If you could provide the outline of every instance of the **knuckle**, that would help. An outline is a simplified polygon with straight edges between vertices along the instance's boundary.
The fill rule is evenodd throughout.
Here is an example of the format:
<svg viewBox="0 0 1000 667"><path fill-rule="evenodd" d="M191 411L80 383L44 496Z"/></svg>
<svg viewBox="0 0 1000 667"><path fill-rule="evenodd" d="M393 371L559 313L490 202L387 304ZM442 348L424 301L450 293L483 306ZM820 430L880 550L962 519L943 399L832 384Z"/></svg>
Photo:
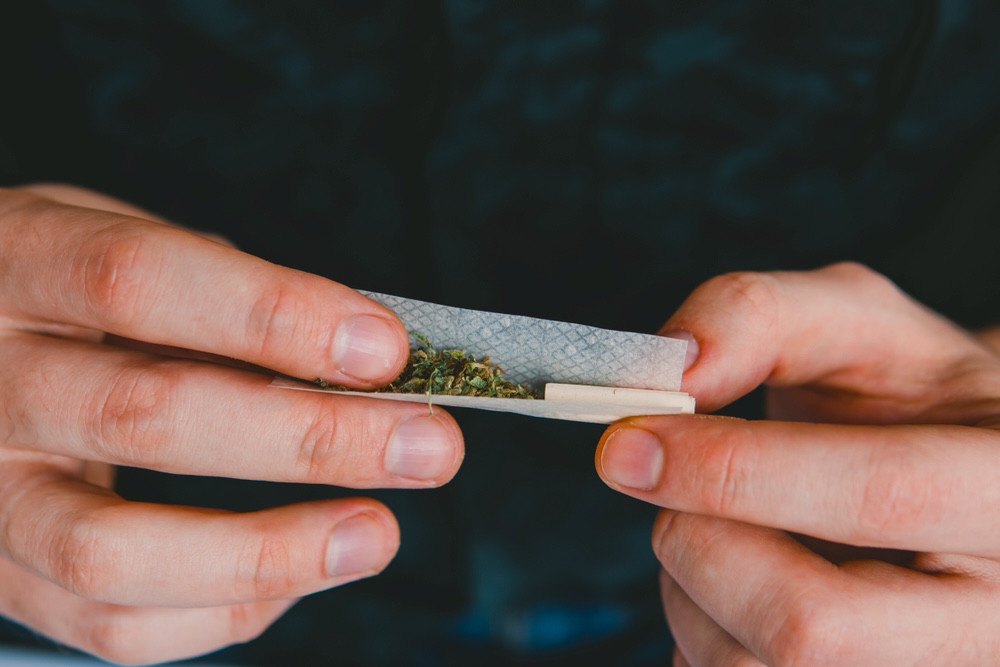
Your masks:
<svg viewBox="0 0 1000 667"><path fill-rule="evenodd" d="M53 540L50 557L51 575L54 581L67 590L85 599L104 600L112 594L112 587L115 580L115 563L120 561L115 549L107 541L100 538L101 532L99 523L95 518L76 518L69 530L59 539Z"/></svg>
<svg viewBox="0 0 1000 667"><path fill-rule="evenodd" d="M307 425L299 440L296 464L306 482L318 483L335 478L343 464L344 453L339 445L339 418L333 407L320 407Z"/></svg>
<svg viewBox="0 0 1000 667"><path fill-rule="evenodd" d="M706 285L714 298L724 304L744 305L761 314L770 314L775 312L778 304L778 279L771 274L755 272L734 272L721 275L710 280Z"/></svg>
<svg viewBox="0 0 1000 667"><path fill-rule="evenodd" d="M712 441L694 449L697 460L692 469L696 471L696 502L713 515L724 517L731 516L739 511L741 502L747 495L747 490L752 481L748 471L754 468L752 458L756 449L754 442L753 430L748 427L740 429L729 428L714 435Z"/></svg>
<svg viewBox="0 0 1000 667"><path fill-rule="evenodd" d="M271 600L290 596L295 589L291 574L291 553L285 540L274 536L266 535L249 541L242 555L237 577L236 596L238 600Z"/></svg>
<svg viewBox="0 0 1000 667"><path fill-rule="evenodd" d="M850 636L848 627L850 615L843 612L838 603L827 595L813 593L798 595L772 636L770 650L775 667L810 667L837 666L845 664L847 640Z"/></svg>
<svg viewBox="0 0 1000 667"><path fill-rule="evenodd" d="M73 274L78 276L86 298L100 320L112 329L127 327L135 320L148 294L148 281L151 275L155 275L156 259L139 230L125 222L100 229L81 245Z"/></svg>
<svg viewBox="0 0 1000 667"><path fill-rule="evenodd" d="M316 340L319 333L308 316L309 309L304 301L305 290L299 290L295 283L282 281L269 287L255 299L248 316L247 330L249 339L247 345L249 351L267 359L286 355L291 341L309 341Z"/></svg>
<svg viewBox="0 0 1000 667"><path fill-rule="evenodd" d="M143 364L120 369L106 389L95 396L96 405L87 406L96 421L94 428L96 436L95 449L108 459L118 463L142 463L146 465L154 465L160 462L162 447L169 441L168 424L162 417L170 411L175 384L173 373L165 367L152 364Z"/></svg>

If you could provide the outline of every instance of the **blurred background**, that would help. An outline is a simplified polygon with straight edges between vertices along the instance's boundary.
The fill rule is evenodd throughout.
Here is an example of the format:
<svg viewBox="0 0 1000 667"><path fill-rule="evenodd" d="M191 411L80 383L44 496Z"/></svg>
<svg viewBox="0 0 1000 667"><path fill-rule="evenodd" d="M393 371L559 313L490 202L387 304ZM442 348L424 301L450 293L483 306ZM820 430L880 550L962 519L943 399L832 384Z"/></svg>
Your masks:
<svg viewBox="0 0 1000 667"><path fill-rule="evenodd" d="M1000 187L1000 6L988 0L669 0L550 0L542 4L461 0L296 0L280 3L191 0L144 4L113 0L25 0L0 3L0 184L64 180L128 200L183 224L224 234L245 251L357 287L442 303L653 333L695 286L712 275L735 270L809 269L846 258L862 261L885 273L920 300L971 328L1000 320ZM380 577L306 598L261 638L205 660L250 665L665 665L673 645L661 611L649 535L654 509L609 491L595 476L592 460L601 427L456 411L469 451L454 482L438 490L374 492L398 515L404 539L398 557ZM182 477L126 469L118 488L128 498L245 510L348 493L339 489ZM8 623L0 629L5 645L59 651L28 630ZM761 396L751 394L728 413L760 417Z"/></svg>

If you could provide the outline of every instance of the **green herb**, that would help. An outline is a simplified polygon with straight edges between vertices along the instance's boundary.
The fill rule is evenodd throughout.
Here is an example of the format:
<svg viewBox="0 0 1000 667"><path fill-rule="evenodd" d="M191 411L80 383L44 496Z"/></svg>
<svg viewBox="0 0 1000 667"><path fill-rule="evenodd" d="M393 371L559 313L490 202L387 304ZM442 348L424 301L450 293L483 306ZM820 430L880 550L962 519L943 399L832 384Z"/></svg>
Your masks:
<svg viewBox="0 0 1000 667"><path fill-rule="evenodd" d="M525 386L516 384L505 378L503 369L490 361L488 355L479 359L463 350L453 349L436 350L426 336L418 332L410 332L411 337L418 342L417 348L411 350L408 362L402 373L390 384L374 391L379 392L493 397L531 399L541 398L539 393ZM334 390L346 390L346 387L333 385L318 377L314 382L319 388Z"/></svg>

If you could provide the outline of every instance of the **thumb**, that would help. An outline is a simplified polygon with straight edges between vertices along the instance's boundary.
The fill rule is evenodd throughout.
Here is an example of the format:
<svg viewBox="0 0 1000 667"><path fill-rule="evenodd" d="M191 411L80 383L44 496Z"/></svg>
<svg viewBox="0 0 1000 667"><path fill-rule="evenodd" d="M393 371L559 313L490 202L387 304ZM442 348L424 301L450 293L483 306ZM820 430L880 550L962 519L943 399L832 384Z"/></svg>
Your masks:
<svg viewBox="0 0 1000 667"><path fill-rule="evenodd" d="M702 410L713 412L762 385L786 387L820 382L836 388L871 387L874 378L884 387L887 383L920 380L921 384L971 354L983 354L983 349L963 330L912 300L885 277L859 264L843 263L808 272L734 273L713 278L696 289L661 329L662 335L690 340L690 352L682 389L695 396Z"/></svg>

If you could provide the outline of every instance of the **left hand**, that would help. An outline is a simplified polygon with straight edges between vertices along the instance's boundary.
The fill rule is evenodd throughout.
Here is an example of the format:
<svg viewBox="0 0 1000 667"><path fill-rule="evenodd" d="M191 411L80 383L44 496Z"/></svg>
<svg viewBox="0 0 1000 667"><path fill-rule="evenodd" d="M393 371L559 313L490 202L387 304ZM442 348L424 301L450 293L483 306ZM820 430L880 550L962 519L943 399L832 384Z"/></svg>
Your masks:
<svg viewBox="0 0 1000 667"><path fill-rule="evenodd" d="M394 314L342 284L279 266L186 231L110 197L70 186L39 185L0 189L0 614L56 641L120 664L152 664L192 657L253 638L272 624L300 597L379 573L393 557L399 545L399 525L387 506L367 498L320 499L243 513L127 500L110 491L110 463L173 473L368 488L426 488L446 482L457 471L464 449L459 427L443 410L428 417L426 406L268 389L273 373L324 378L356 388L380 386L399 374L408 353L406 330Z"/></svg>
<svg viewBox="0 0 1000 667"><path fill-rule="evenodd" d="M1000 371L1000 356L975 337L908 298L886 279L858 265L839 265L808 273L734 274L714 279L696 290L664 328L664 334L691 334L701 352L685 377L684 390L696 395L702 410L715 410L762 384L769 386L768 414L779 421L754 422L709 416L645 417L619 422L607 431L596 453L598 472L611 487L665 508L654 527L653 546L663 566L661 589L667 617L678 645L674 665L813 665L986 665L1000 662Z"/></svg>

